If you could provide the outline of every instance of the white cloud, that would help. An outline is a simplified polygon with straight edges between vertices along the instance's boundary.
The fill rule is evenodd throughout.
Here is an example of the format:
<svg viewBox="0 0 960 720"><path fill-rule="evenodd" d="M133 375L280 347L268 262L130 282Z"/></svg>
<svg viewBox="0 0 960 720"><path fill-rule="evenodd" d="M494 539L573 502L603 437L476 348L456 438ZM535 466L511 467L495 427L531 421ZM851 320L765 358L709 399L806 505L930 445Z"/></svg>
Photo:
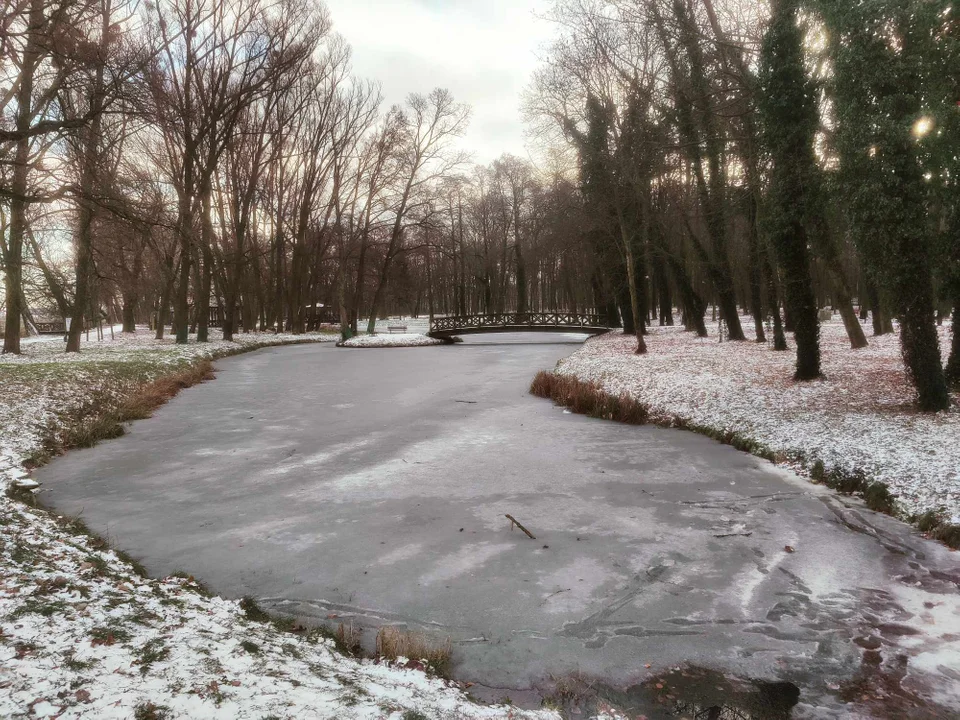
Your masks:
<svg viewBox="0 0 960 720"><path fill-rule="evenodd" d="M546 0L352 0L327 0L335 28L352 45L355 74L381 82L387 104L400 103L411 92L425 93L437 86L448 87L457 99L473 106L473 119L463 145L481 162L488 162L504 152L525 155L519 97L537 64L536 51L549 36L551 25L535 16L545 8Z"/></svg>

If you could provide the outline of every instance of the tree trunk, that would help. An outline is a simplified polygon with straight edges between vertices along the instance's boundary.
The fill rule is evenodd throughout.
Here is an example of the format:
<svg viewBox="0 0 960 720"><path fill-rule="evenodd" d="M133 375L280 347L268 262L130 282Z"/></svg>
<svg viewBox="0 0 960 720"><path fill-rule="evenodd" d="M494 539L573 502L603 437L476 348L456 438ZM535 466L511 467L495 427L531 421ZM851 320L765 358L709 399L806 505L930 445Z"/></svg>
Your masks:
<svg viewBox="0 0 960 720"><path fill-rule="evenodd" d="M704 318L707 306L705 301L696 291L683 263L666 248L661 228L654 228L654 234L656 252L662 257L671 273L680 295L685 326L689 329L694 330L699 337L707 337L708 335Z"/></svg>
<svg viewBox="0 0 960 720"><path fill-rule="evenodd" d="M79 352L84 311L89 300L89 286L94 263L93 254L93 226L96 210L91 199L96 191L99 158L98 154L102 122L104 70L102 61L98 63L90 95L90 110L94 116L89 126L85 129L82 149L80 179L79 218L76 253L76 289L71 324L67 336L66 352ZM101 54L105 51L105 46L110 29L109 6L104 5L101 26Z"/></svg>
<svg viewBox="0 0 960 720"><path fill-rule="evenodd" d="M748 206L749 240L749 281L751 313L754 319L756 343L766 343L762 295L761 255L762 251L758 225L758 204L751 187L748 191L747 206Z"/></svg>
<svg viewBox="0 0 960 720"><path fill-rule="evenodd" d="M784 283L797 346L797 367L795 375L796 380L811 380L819 377L821 373L819 340L820 332L817 304L810 279L806 232L801 222L788 223L783 219L784 226L778 231L776 241L784 272Z"/></svg>
<svg viewBox="0 0 960 720"><path fill-rule="evenodd" d="M43 51L41 35L44 19L44 0L30 0L29 23L20 74L20 85L17 93L16 130L24 134L17 140L11 177L10 223L6 253L4 259L5 308L6 312L3 353L20 354L21 317L23 313L22 292L23 245L27 222L29 169L30 139L27 133L30 128L33 112L33 93L35 73Z"/></svg>
<svg viewBox="0 0 960 720"><path fill-rule="evenodd" d="M808 226L813 176L816 171L813 152L817 112L804 64L803 37L797 25L797 0L778 0L772 4L772 17L763 44L761 61L765 84L758 100L767 127L765 137L772 161L770 184L770 237L781 268L789 318L793 325L797 349L796 380L814 380L821 375L820 359L818 307L812 284Z"/></svg>
<svg viewBox="0 0 960 720"><path fill-rule="evenodd" d="M952 318L952 339L951 350L945 370L947 380L953 388L960 389L960 288L956 288L954 292L955 297Z"/></svg>
<svg viewBox="0 0 960 720"><path fill-rule="evenodd" d="M515 244L516 279L517 291L517 313L528 313L528 286L525 262L523 256L520 242L518 238Z"/></svg>
<svg viewBox="0 0 960 720"><path fill-rule="evenodd" d="M840 290L835 285L834 289L836 300L835 304L841 315L852 349L858 349L869 346L851 299L845 290Z"/></svg>
<svg viewBox="0 0 960 720"><path fill-rule="evenodd" d="M122 298L122 333L136 333L136 309L137 301L135 296L132 296L128 293L123 293Z"/></svg>
<svg viewBox="0 0 960 720"><path fill-rule="evenodd" d="M812 246L817 255L822 259L827 268L834 297L834 305L840 312L852 349L859 349L869 345L853 306L850 283L843 269L837 247L823 212L819 206L821 202L815 202L809 210L811 218L811 230L814 242ZM814 169L811 173L819 173L819 169Z"/></svg>
<svg viewBox="0 0 960 720"><path fill-rule="evenodd" d="M670 284L664 266L664 261L655 255L652 258L654 266L654 274L656 279L657 291L657 304L659 308L659 322L660 326L674 326L673 309L673 302Z"/></svg>
<svg viewBox="0 0 960 720"><path fill-rule="evenodd" d="M623 328L624 335L632 335L636 334L636 327L633 311L633 303L628 282L622 282L619 290L617 300L622 318Z"/></svg>
<svg viewBox="0 0 960 720"><path fill-rule="evenodd" d="M868 281L867 288L873 331L874 336L881 336L893 332L892 322L888 314L882 305L879 293L875 285L872 281Z"/></svg>
<svg viewBox="0 0 960 720"><path fill-rule="evenodd" d="M950 405L950 399L945 378L941 357L938 334L934 320L934 309L931 295L924 289L917 292L918 296L902 308L899 316L901 331L901 343L904 362L917 390L918 403L922 411L938 411L948 409Z"/></svg>
<svg viewBox="0 0 960 720"><path fill-rule="evenodd" d="M387 272L390 264L386 260L379 276L375 291L371 305L367 328L367 333L371 335L375 333L375 328L387 283Z"/></svg>
<svg viewBox="0 0 960 720"><path fill-rule="evenodd" d="M769 261L768 252L763 252L762 258L764 274L767 280L766 284L768 303L773 320L774 344L773 350L777 351L786 351L788 348L784 330L784 325L781 319L780 307L774 270Z"/></svg>
<svg viewBox="0 0 960 720"><path fill-rule="evenodd" d="M191 238L193 221L189 198L185 195L180 198L178 217L178 233L180 245L180 259L178 277L174 298L174 312L173 325L177 344L187 344L189 332L189 293L192 247Z"/></svg>

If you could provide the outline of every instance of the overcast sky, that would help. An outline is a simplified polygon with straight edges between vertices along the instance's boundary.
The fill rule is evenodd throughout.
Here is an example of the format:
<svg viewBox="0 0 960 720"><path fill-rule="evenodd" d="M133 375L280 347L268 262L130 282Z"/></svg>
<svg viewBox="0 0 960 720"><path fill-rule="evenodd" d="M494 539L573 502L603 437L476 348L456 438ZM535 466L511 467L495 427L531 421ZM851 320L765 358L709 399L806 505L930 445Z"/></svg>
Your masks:
<svg viewBox="0 0 960 720"><path fill-rule="evenodd" d="M473 115L464 144L478 162L489 162L505 151L526 157L519 105L521 94L537 64L536 51L550 35L550 24L534 16L545 8L547 0L325 0L332 14L334 27L352 46L355 75L380 81L387 105L402 102L410 92L426 93L436 86L449 88L457 100L472 105Z"/></svg>

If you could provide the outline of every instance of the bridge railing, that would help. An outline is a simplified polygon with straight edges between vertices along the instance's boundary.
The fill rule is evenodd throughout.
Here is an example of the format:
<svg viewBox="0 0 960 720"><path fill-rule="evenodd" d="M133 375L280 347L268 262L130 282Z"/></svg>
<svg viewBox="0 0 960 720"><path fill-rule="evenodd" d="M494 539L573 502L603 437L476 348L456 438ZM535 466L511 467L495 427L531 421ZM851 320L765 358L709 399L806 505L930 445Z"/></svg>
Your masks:
<svg viewBox="0 0 960 720"><path fill-rule="evenodd" d="M430 328L431 333L440 333L461 330L503 327L567 327L600 328L605 326L599 315L593 314L562 312L528 312L526 313L506 313L439 317L433 319Z"/></svg>

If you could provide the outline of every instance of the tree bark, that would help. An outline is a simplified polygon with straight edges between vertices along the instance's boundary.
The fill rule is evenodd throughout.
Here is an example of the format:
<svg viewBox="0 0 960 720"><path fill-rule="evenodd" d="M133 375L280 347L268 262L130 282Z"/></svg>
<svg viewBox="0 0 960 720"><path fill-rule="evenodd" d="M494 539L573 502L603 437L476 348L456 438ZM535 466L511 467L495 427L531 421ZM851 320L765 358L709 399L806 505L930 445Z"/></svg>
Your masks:
<svg viewBox="0 0 960 720"><path fill-rule="evenodd" d="M952 337L951 350L945 370L947 380L953 388L960 389L960 288L954 291L955 298L952 319Z"/></svg>
<svg viewBox="0 0 960 720"><path fill-rule="evenodd" d="M27 199L29 176L30 130L33 113L33 93L36 70L43 52L41 32L45 22L43 0L30 0L29 23L20 74L20 86L17 93L16 130L23 135L17 140L11 178L10 225L4 262L5 280L5 308L6 312L3 353L20 354L21 316L24 310L22 298L23 245L27 222L26 216L29 204Z"/></svg>
<svg viewBox="0 0 960 720"><path fill-rule="evenodd" d="M96 209L91 198L96 192L98 183L99 147L102 125L104 73L105 58L99 57L90 94L90 112L94 115L84 134L81 161L79 211L79 218L76 249L76 289L70 328L67 334L66 352L79 352L84 311L92 299L88 292L94 265L93 252L93 224L96 214ZM102 7L100 52L104 55L110 27L110 6L106 2Z"/></svg>

